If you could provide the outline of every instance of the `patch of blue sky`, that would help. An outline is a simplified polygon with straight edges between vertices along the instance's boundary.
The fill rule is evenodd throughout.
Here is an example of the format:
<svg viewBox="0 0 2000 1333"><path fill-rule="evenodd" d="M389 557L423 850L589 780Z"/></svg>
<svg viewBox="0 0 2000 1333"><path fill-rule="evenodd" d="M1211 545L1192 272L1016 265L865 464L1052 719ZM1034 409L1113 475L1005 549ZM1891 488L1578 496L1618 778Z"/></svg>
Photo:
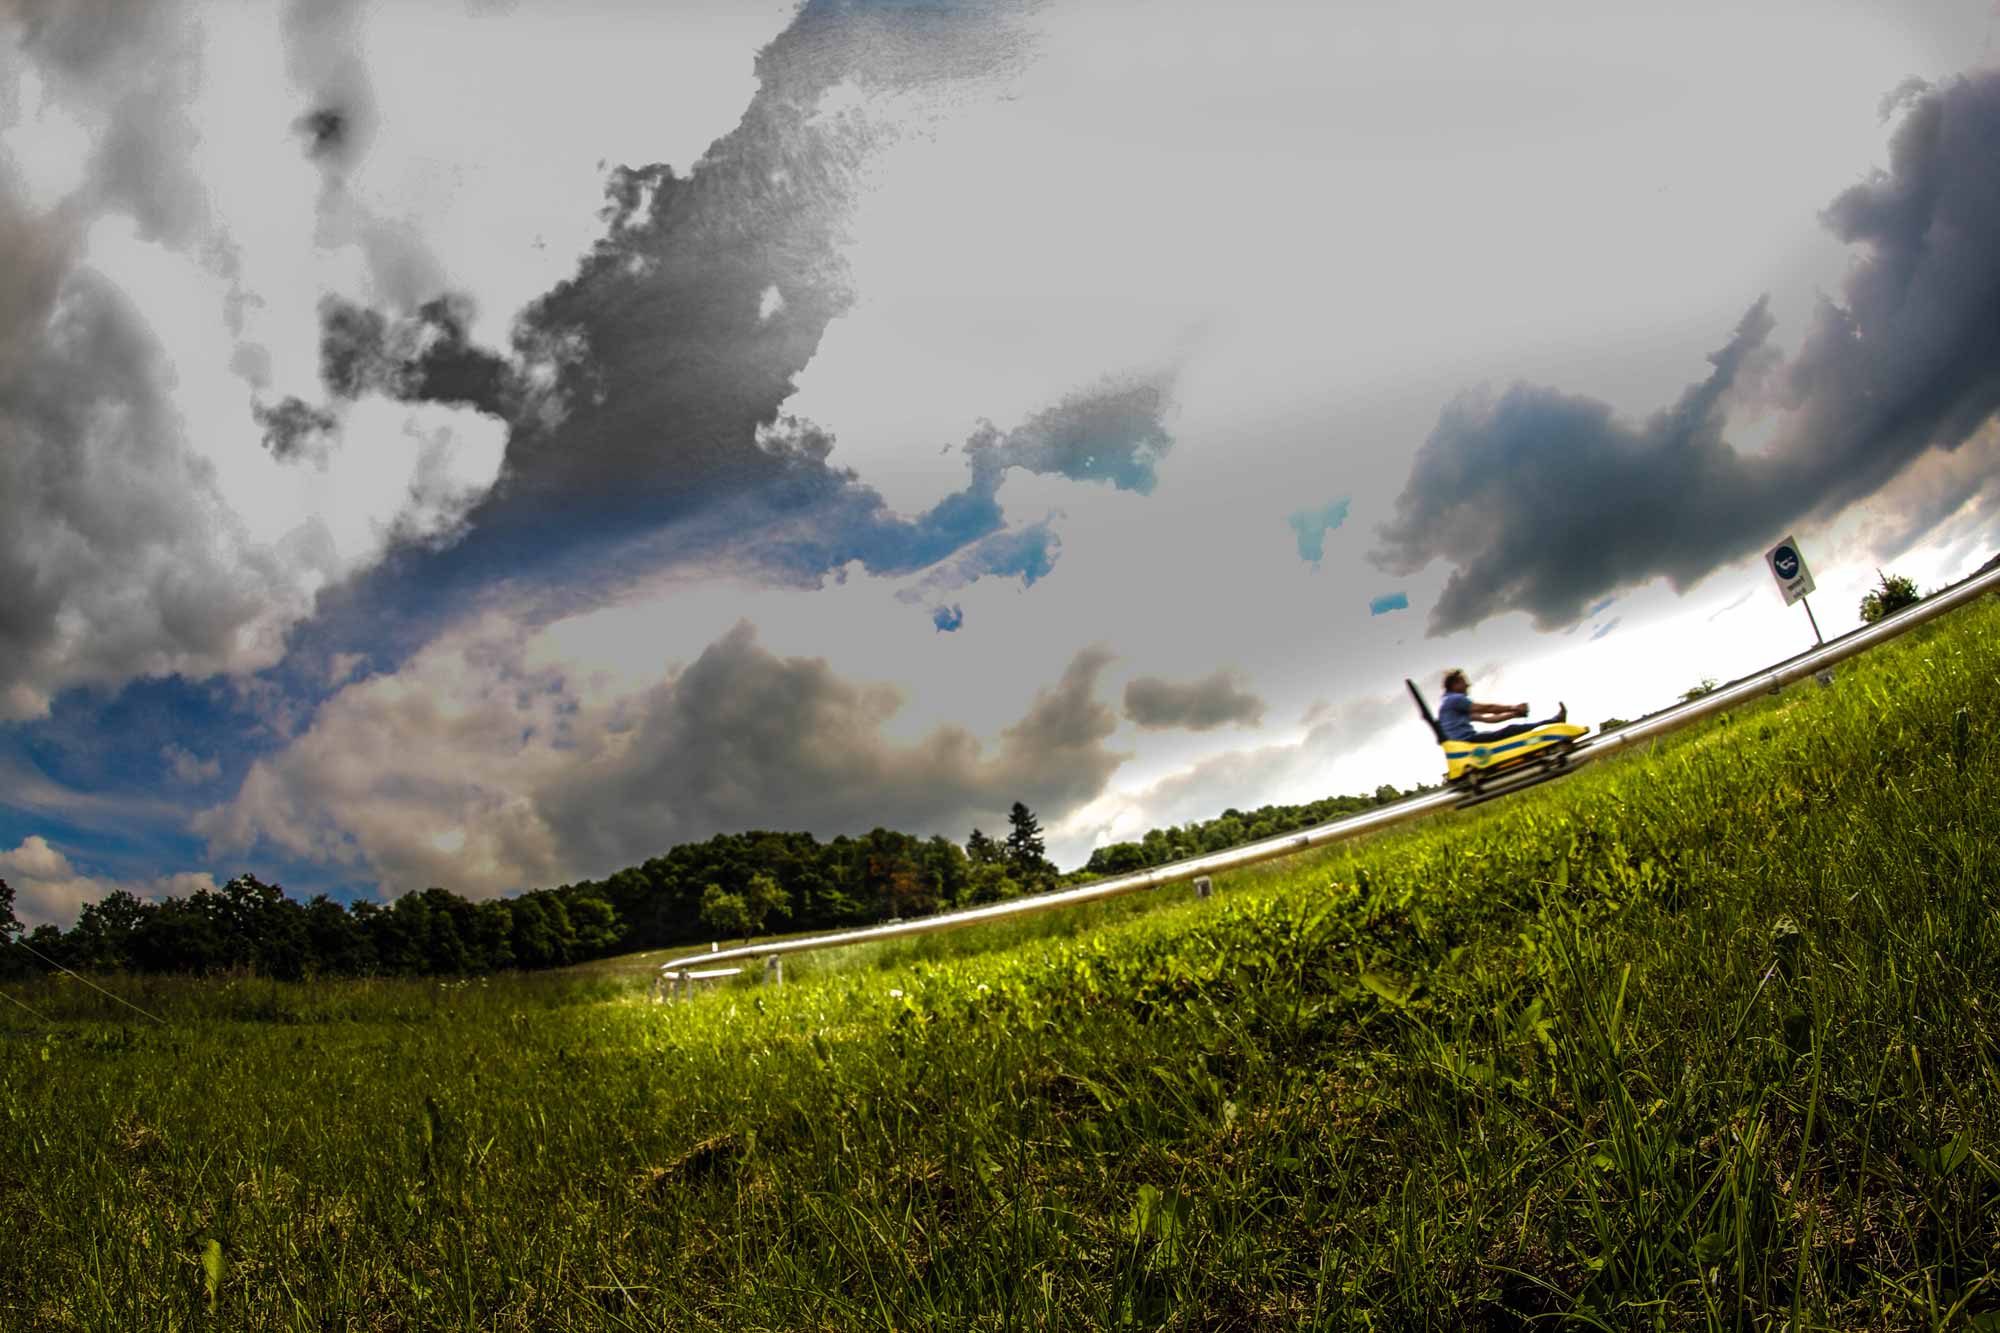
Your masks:
<svg viewBox="0 0 2000 1333"><path fill-rule="evenodd" d="M219 759L237 775L247 763L246 744L267 728L236 692L220 681L191 683L177 676L135 681L114 694L82 688L65 691L54 699L46 718L0 727L0 747L29 762L52 782L108 795L126 792L161 795L190 787L187 775L208 771L223 777L222 768L204 768Z"/></svg>
<svg viewBox="0 0 2000 1333"><path fill-rule="evenodd" d="M1372 617L1408 609L1409 603L1406 593L1398 591L1377 596L1369 601L1369 610Z"/></svg>
<svg viewBox="0 0 2000 1333"><path fill-rule="evenodd" d="M1286 520L1296 534L1299 554L1302 559L1317 566L1323 558L1325 535L1341 527L1348 515L1350 499L1343 497L1320 508L1300 510L1288 515Z"/></svg>
<svg viewBox="0 0 2000 1333"><path fill-rule="evenodd" d="M964 613L959 603L935 608L932 616L934 625L939 632L955 632L963 625Z"/></svg>
<svg viewBox="0 0 2000 1333"><path fill-rule="evenodd" d="M67 786L51 779L9 739L0 742L0 852L18 848L30 837L39 837L68 859L78 875L146 883L162 875L207 869L205 842L186 829L193 806L170 796L142 791L107 793Z"/></svg>
<svg viewBox="0 0 2000 1333"><path fill-rule="evenodd" d="M116 693L77 688L58 694L45 718L0 725L0 850L18 847L27 836L42 835L84 873L103 878L143 882L182 871L211 871L219 883L244 870L311 891L365 892L351 875L273 855L268 847L224 864L211 862L206 840L189 830L194 814L229 798L254 759L283 745L289 720L309 717L319 695L287 692L268 672L241 690L221 680L191 682L179 677L135 681Z"/></svg>
<svg viewBox="0 0 2000 1333"><path fill-rule="evenodd" d="M980 549L982 559L977 573L999 576L1020 576L1027 587L1051 572L1059 543L1052 528L1044 521L989 538Z"/></svg>
<svg viewBox="0 0 2000 1333"><path fill-rule="evenodd" d="M1595 628L1590 637L1591 642L1602 639L1618 627L1622 621L1622 617L1615 617L1609 621Z"/></svg>
<svg viewBox="0 0 2000 1333"><path fill-rule="evenodd" d="M31 836L39 836L67 859L77 874L103 881L127 883L143 890L157 880L185 872L209 872L218 885L246 872L280 885L301 902L322 891L341 901L378 897L374 881L357 874L353 866L331 866L302 859L264 842L245 850L212 854L206 839L188 829L193 813L216 800L135 792L110 794L61 786L38 771L24 767L18 756L0 754L0 785L8 789L0 799L0 851L15 849Z"/></svg>

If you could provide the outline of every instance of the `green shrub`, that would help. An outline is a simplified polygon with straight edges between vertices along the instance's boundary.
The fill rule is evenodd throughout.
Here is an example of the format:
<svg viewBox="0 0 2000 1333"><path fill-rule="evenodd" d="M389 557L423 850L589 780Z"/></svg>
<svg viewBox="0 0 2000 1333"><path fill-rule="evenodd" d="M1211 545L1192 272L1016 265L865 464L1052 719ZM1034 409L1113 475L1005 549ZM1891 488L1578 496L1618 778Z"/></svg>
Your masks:
<svg viewBox="0 0 2000 1333"><path fill-rule="evenodd" d="M1859 615L1863 623L1872 624L1921 600L1915 582L1906 576L1885 574L1878 570L1879 586L1865 594L1859 605Z"/></svg>

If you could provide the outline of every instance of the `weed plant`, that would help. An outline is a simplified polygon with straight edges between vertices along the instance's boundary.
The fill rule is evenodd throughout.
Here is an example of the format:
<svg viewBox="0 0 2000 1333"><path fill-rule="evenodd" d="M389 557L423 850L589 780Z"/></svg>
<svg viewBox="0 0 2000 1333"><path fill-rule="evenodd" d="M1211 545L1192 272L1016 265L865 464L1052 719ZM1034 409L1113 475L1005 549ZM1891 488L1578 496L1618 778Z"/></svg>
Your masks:
<svg viewBox="0 0 2000 1333"><path fill-rule="evenodd" d="M729 986L668 1006L616 973L456 982L107 981L157 1025L68 980L8 986L0 1010L0 1190L12 1241L0 1249L0 1326L9 1329L1264 1329L1269 1328L2000 1329L2000 822L1995 724L1985 704L2000 673L2000 610L1989 598L1856 661L1829 690L1808 684L1530 793L1222 880L1208 903L1175 892L1055 925L1030 922L794 964L784 987Z"/></svg>

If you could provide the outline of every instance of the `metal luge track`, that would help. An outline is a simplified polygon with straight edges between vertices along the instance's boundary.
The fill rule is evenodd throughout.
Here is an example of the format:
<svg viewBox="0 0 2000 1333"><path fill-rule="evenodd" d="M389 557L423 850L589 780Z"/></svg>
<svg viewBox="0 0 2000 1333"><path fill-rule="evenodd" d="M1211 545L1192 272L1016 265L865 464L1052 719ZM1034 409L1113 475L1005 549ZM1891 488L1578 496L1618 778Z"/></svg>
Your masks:
<svg viewBox="0 0 2000 1333"><path fill-rule="evenodd" d="M1938 592L1892 616L1849 633L1808 652L1753 673L1701 697L1577 744L1562 770L1471 797L1456 789L1444 788L1324 824L1080 886L932 916L813 936L740 946L672 959L659 966L657 983L680 982L684 993L694 980L736 974L741 968L714 968L719 963L759 959L947 931L1126 895L1264 862L1523 789L1750 700L1816 674L2000 587L1999 569Z"/></svg>

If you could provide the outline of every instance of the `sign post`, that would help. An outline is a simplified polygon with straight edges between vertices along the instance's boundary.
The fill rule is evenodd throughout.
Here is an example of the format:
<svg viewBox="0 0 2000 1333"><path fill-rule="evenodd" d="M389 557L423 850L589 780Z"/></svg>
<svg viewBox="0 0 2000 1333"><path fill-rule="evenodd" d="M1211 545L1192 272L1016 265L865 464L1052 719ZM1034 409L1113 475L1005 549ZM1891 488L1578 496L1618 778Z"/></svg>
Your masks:
<svg viewBox="0 0 2000 1333"><path fill-rule="evenodd" d="M1795 539L1789 535L1766 553L1767 564L1785 597L1787 607L1796 601L1803 601L1817 641L1823 646L1824 640L1811 609L1808 596L1816 587Z"/></svg>

